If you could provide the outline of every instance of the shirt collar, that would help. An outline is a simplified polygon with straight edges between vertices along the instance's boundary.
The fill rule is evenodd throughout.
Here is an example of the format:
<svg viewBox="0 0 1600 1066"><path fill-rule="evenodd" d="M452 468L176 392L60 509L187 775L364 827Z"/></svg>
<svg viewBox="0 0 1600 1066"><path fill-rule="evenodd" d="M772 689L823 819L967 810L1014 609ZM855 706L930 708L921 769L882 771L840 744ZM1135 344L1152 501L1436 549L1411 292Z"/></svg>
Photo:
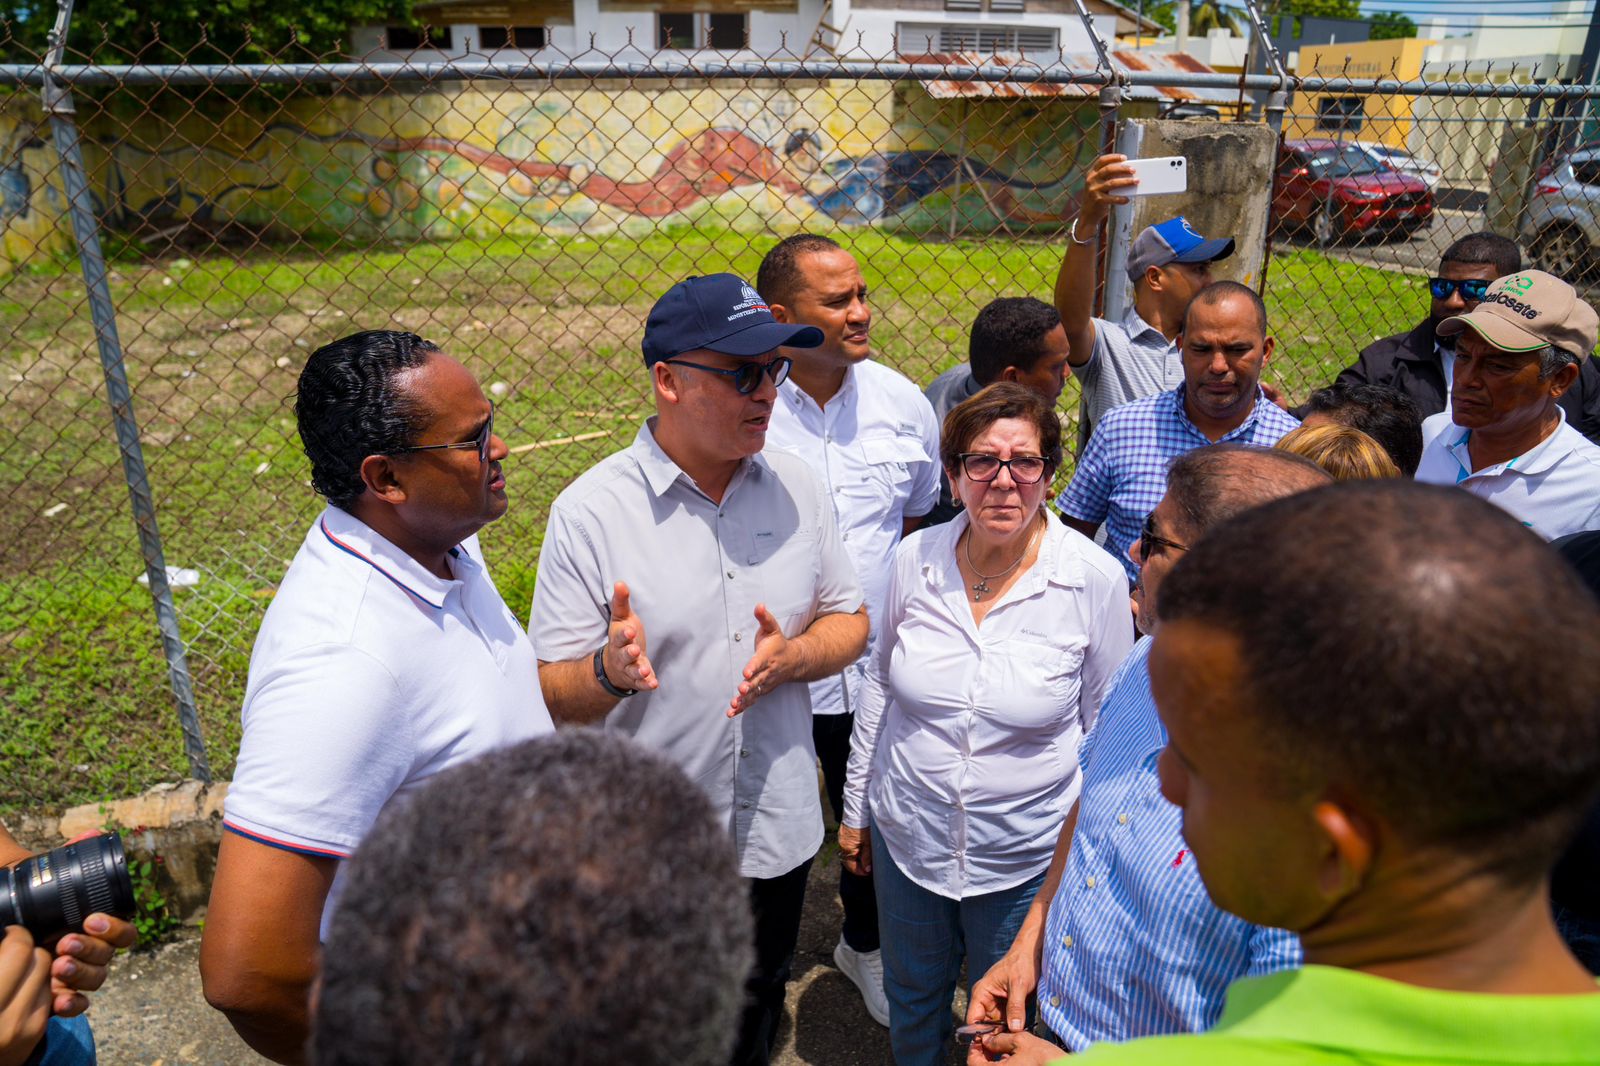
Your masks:
<svg viewBox="0 0 1600 1066"><path fill-rule="evenodd" d="M442 609L449 592L459 587L468 570L478 565L460 544L450 550L452 569L459 576L454 579L440 579L411 556L393 544L361 520L337 507L329 506L318 521L320 533L335 549L366 564L418 601L434 609Z"/></svg>
<svg viewBox="0 0 1600 1066"><path fill-rule="evenodd" d="M654 416L641 425L630 451L653 495L660 497L680 478L697 492L700 491L693 481L662 449L653 434ZM744 478L769 469L764 456L758 454L742 462L724 494L724 499Z"/></svg>
<svg viewBox="0 0 1600 1066"><path fill-rule="evenodd" d="M1018 596L1030 596L1042 591L1046 584L1055 584L1062 587L1081 588L1087 584L1085 564L1080 553L1062 549L1069 529L1047 513L1045 530L1035 564L1027 570L1018 583L1024 585ZM940 528L945 540L942 544L933 545L923 565L923 574L933 585L942 585L949 580L953 568L959 573L955 553L961 534L970 526L970 516L963 507L952 520Z"/></svg>
<svg viewBox="0 0 1600 1066"><path fill-rule="evenodd" d="M1169 347L1174 345L1174 341L1170 340L1158 330L1143 319L1134 307L1130 306L1123 318L1122 323L1123 328L1130 338L1135 338L1146 332L1156 333Z"/></svg>
<svg viewBox="0 0 1600 1066"><path fill-rule="evenodd" d="M1244 421L1215 442L1211 442L1192 422L1187 413L1185 402L1186 383L1181 383L1166 394L1169 398L1169 406L1186 427L1210 443L1223 443L1228 442L1252 429L1255 425L1263 404L1267 403L1258 383L1254 403Z"/></svg>
<svg viewBox="0 0 1600 1066"><path fill-rule="evenodd" d="M1432 990L1333 966L1306 965L1302 969L1237 980L1228 989L1224 1011L1212 1033L1264 1041L1280 1041L1293 1046L1317 1045L1397 1060L1526 1063L1565 1061L1571 1057L1578 1034L1600 1033L1600 999L1590 996L1512 996Z"/></svg>
<svg viewBox="0 0 1600 1066"><path fill-rule="evenodd" d="M1458 464L1457 484L1473 476L1485 476L1507 473L1534 475L1545 473L1571 451L1567 442L1557 442L1563 436L1567 421L1565 410L1557 405L1558 425L1554 431L1528 451L1507 461L1473 472L1468 446L1471 430L1451 424L1453 440L1447 447Z"/></svg>
<svg viewBox="0 0 1600 1066"><path fill-rule="evenodd" d="M798 386L791 377L778 387L781 402L785 403L798 413L808 409L821 413L823 409L811 396ZM827 413L844 409L852 405L858 395L856 367L853 363L846 368L845 376L841 387L828 404Z"/></svg>

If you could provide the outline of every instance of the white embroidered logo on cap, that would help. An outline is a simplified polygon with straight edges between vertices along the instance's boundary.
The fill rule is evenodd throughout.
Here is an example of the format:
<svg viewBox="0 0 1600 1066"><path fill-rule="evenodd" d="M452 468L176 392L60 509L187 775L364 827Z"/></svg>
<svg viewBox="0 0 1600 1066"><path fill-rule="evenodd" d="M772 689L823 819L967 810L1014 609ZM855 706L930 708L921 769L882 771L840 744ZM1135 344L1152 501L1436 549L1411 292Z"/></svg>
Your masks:
<svg viewBox="0 0 1600 1066"><path fill-rule="evenodd" d="M761 298L758 292L750 285L744 284L741 288L741 296L743 300L753 302L759 302Z"/></svg>
<svg viewBox="0 0 1600 1066"><path fill-rule="evenodd" d="M1181 227L1187 234L1194 237L1198 240L1203 240L1204 238L1194 230L1186 218L1180 216L1179 220Z"/></svg>
<svg viewBox="0 0 1600 1066"><path fill-rule="evenodd" d="M740 297L742 301L734 306L733 313L728 316L727 321L731 322L749 315L769 311L768 307L754 288L747 283L741 285Z"/></svg>

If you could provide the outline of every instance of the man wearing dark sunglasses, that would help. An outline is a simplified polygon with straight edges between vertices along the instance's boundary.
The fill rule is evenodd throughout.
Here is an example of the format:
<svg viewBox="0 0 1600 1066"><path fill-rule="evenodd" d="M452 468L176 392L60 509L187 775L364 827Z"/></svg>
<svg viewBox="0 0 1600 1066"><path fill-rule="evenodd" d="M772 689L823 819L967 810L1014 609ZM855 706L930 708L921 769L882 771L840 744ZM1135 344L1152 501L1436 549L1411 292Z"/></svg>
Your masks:
<svg viewBox="0 0 1600 1066"><path fill-rule="evenodd" d="M1456 240L1442 255L1437 274L1423 283L1430 299L1429 316L1410 331L1376 340L1361 352L1358 361L1341 372L1334 383L1346 385L1373 384L1394 388L1414 399L1423 419L1446 410L1452 389L1455 357L1453 337L1440 337L1436 329L1443 320L1473 311L1493 280L1522 270L1521 251L1513 240L1491 232L1479 232ZM1582 362L1579 380L1560 400L1570 426L1591 439L1600 443L1600 366L1587 356ZM1295 413L1304 418L1304 409Z"/></svg>
<svg viewBox="0 0 1600 1066"><path fill-rule="evenodd" d="M703 788L732 835L741 875L748 879L755 920L756 956L733 1062L764 1065L774 1044L798 933L807 873L823 837L808 683L839 674L863 652L869 634L863 596L828 495L801 457L775 449L764 452L769 421L790 361L778 349L814 349L824 338L816 327L780 324L756 290L731 274L680 281L656 303L647 319L642 348L657 408L632 445L580 476L553 503L539 561L530 628L541 654L540 685L558 722L602 723L666 754Z"/></svg>
<svg viewBox="0 0 1600 1066"><path fill-rule="evenodd" d="M554 728L539 691L536 653L485 570L475 535L509 506L501 463L509 453L494 429L494 409L467 368L419 336L371 330L317 348L300 376L295 412L314 487L327 503L287 570L257 635L244 701L239 758L230 790L201 955L204 993L256 1050L280 1063L304 1061L309 990L317 972L318 947L343 892L342 864L391 802L448 767Z"/></svg>

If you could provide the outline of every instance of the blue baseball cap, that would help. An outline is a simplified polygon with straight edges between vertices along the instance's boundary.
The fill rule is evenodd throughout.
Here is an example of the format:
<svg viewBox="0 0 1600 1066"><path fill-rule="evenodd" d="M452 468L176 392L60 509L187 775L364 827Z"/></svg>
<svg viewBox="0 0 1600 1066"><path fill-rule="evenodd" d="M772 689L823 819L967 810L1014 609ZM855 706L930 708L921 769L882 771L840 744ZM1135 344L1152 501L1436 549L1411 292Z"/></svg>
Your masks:
<svg viewBox="0 0 1600 1066"><path fill-rule="evenodd" d="M1180 216L1145 228L1132 243L1128 259L1127 268L1130 279L1136 281L1152 266L1164 266L1170 263L1204 263L1229 257L1235 251L1235 241L1231 238L1208 239L1194 230L1186 218Z"/></svg>
<svg viewBox="0 0 1600 1066"><path fill-rule="evenodd" d="M674 285L655 303L647 318L642 347L646 367L692 350L702 349L742 358L758 357L779 347L813 348L823 344L824 334L815 327L778 323L757 290L735 275L724 273L689 278Z"/></svg>

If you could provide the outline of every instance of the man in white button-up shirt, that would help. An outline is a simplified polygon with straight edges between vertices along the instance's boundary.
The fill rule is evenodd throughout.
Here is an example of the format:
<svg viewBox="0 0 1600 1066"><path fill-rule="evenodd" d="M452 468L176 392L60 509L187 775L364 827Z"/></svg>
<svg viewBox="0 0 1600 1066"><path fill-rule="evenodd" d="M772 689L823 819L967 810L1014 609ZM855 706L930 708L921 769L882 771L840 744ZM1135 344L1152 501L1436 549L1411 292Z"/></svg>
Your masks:
<svg viewBox="0 0 1600 1066"><path fill-rule="evenodd" d="M1571 286L1547 273L1530 269L1495 280L1472 312L1440 322L1438 334L1456 337L1453 387L1449 409L1424 421L1424 452L1416 474L1418 481L1457 486L1501 507L1547 540L1600 527L1600 449L1568 425L1558 401L1579 378L1579 361L1588 358L1595 345L1600 316Z"/></svg>
<svg viewBox="0 0 1600 1066"><path fill-rule="evenodd" d="M553 504L540 558L530 626L542 654L539 683L557 721L605 724L669 755L706 791L732 833L742 875L751 879L757 958L733 1062L766 1063L774 1040L799 927L807 871L823 836L807 683L837 674L861 655L869 633L862 595L827 494L801 459L786 452L763 453L769 419L789 362L777 349L818 345L820 330L778 324L755 290L730 274L681 281L658 301L647 320L643 348L658 410L629 449L607 458L568 487Z"/></svg>
<svg viewBox="0 0 1600 1066"><path fill-rule="evenodd" d="M315 488L329 503L294 558L257 635L245 697L239 758L224 812L224 829L201 954L204 993L255 1049L279 1062L302 1062L308 1029L307 1004L320 946L343 888L342 864L391 802L450 766L553 729L539 692L535 651L487 575L476 541L476 531L505 513L504 443L493 431L493 407L466 368L412 334L376 330L348 337L313 352L300 378L296 413Z"/></svg>
<svg viewBox="0 0 1600 1066"><path fill-rule="evenodd" d="M881 614L897 543L932 509L938 497L938 426L930 402L908 378L872 359L867 287L855 258L828 237L804 233L784 239L766 254L757 274L757 287L778 321L817 327L825 338L819 347L784 349L793 362L789 378L780 387L768 435L768 448L790 451L805 459L830 495L842 532L842 540L862 585L870 619ZM837 965L860 989L869 1013L880 1025L888 1025L888 1004L883 992L876 905L871 879L840 869L840 893L844 914L841 936L833 954ZM843 817L843 797L854 717L865 675L865 655L839 675L812 682L813 737L836 820Z"/></svg>

